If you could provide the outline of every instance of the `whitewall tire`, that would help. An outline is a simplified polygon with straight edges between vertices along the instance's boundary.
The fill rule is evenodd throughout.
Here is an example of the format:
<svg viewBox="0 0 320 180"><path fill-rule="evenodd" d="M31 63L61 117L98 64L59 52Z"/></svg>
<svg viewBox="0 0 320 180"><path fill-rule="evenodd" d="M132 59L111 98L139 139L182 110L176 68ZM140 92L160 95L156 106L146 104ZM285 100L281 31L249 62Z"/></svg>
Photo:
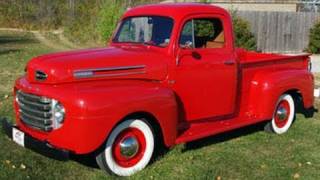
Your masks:
<svg viewBox="0 0 320 180"><path fill-rule="evenodd" d="M96 157L97 163L101 169L106 171L107 173L112 174L119 176L129 176L143 169L147 166L151 159L154 151L154 136L152 128L147 122L141 119L131 119L123 122L116 126L108 137L104 151Z"/></svg>

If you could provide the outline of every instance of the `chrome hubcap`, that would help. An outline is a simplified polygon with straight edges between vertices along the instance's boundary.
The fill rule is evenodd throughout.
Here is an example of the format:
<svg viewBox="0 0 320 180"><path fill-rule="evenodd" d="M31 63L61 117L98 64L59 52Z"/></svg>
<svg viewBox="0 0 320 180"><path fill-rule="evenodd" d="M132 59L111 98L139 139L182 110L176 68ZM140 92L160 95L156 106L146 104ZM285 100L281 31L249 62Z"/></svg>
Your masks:
<svg viewBox="0 0 320 180"><path fill-rule="evenodd" d="M282 121L287 119L288 113L288 112L284 107L280 107L277 111L277 115L278 119Z"/></svg>
<svg viewBox="0 0 320 180"><path fill-rule="evenodd" d="M128 137L124 139L120 144L120 151L121 155L128 159L134 157L137 153L139 149L139 144L136 138L132 137Z"/></svg>

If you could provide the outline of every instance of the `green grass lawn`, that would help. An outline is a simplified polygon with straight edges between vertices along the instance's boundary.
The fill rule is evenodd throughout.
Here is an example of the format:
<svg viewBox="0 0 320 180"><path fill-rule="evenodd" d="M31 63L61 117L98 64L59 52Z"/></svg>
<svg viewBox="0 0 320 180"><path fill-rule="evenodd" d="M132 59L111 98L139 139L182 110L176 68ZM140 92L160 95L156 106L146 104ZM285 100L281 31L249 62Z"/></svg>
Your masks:
<svg viewBox="0 0 320 180"><path fill-rule="evenodd" d="M174 147L148 167L143 171L129 178L130 179L278 179L320 179L320 115L316 113L313 118L307 119L300 115L298 115L294 125L287 134L279 136L261 131L260 126L246 128L229 133ZM76 161L61 162L47 158L22 148L6 138L2 132L0 132L0 179L115 179L116 177L106 175L100 170ZM45 46L34 39L31 34L0 32L0 116L6 116L13 120L12 101L12 88L15 79L23 74L25 65L28 60L33 57L41 54L51 52L56 50ZM318 100L316 105L320 108Z"/></svg>

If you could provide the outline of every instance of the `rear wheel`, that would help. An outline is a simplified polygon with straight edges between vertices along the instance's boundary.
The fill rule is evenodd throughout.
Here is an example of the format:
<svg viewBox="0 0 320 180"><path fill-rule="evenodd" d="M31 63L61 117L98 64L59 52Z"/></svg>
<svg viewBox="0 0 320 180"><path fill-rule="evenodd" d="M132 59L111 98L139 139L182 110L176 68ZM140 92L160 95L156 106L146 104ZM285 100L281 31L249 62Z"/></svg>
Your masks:
<svg viewBox="0 0 320 180"><path fill-rule="evenodd" d="M295 105L294 100L291 95L287 94L283 94L279 99L276 106L272 121L271 122L267 124L265 129L268 131L271 131L277 134L282 134L287 132L291 126L294 120L295 116Z"/></svg>
<svg viewBox="0 0 320 180"><path fill-rule="evenodd" d="M112 132L107 140L105 148L103 152L99 154L96 158L97 163L102 170L104 170L110 174L114 174L120 176L129 176L145 168L150 161L152 157L154 150L154 136L153 131L151 127L146 121L139 119L135 119L133 120L127 120L119 124Z"/></svg>

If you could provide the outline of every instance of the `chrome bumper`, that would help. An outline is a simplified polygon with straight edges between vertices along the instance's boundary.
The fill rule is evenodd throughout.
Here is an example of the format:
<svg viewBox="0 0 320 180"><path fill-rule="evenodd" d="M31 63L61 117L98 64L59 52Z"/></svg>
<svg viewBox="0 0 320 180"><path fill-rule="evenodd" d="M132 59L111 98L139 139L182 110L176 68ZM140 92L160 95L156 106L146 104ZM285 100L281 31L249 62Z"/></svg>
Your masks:
<svg viewBox="0 0 320 180"><path fill-rule="evenodd" d="M27 134L25 134L24 145L25 148L30 149L38 153L50 158L61 161L65 161L69 160L69 156L70 152L66 150L58 149L53 147L49 144L46 142L40 141ZM19 128L8 122L9 121L5 118L1 118L0 116L0 123L2 124L2 128L3 132L7 135L8 138L13 139L12 134L13 128Z"/></svg>

